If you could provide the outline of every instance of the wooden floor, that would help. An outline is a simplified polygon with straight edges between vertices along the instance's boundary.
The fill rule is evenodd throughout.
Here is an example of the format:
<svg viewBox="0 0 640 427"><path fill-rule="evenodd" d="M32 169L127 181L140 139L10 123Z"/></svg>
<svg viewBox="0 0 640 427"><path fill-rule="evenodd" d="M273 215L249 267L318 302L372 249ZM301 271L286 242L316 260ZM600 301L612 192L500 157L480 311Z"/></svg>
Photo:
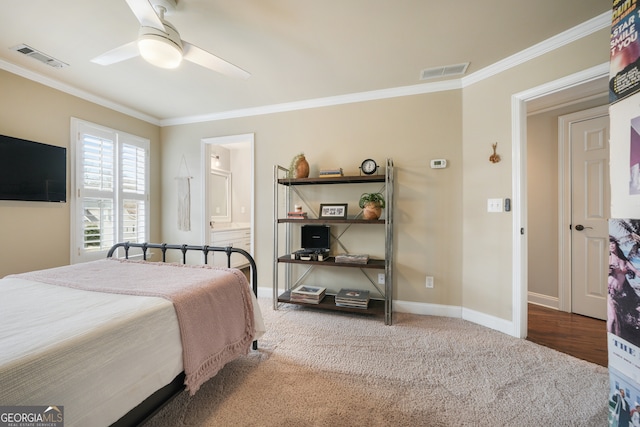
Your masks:
<svg viewBox="0 0 640 427"><path fill-rule="evenodd" d="M528 304L528 340L587 361L607 367L607 345L606 322L592 318L548 308L533 304Z"/></svg>

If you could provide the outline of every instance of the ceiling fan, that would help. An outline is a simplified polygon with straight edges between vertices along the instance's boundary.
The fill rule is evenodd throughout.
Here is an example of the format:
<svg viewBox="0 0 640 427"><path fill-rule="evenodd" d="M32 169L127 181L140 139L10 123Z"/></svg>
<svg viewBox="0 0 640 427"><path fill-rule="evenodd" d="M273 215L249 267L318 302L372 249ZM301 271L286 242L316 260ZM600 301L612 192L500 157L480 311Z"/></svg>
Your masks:
<svg viewBox="0 0 640 427"><path fill-rule="evenodd" d="M164 19L165 12L174 10L176 6L176 0L125 0L141 25L137 40L123 45L92 59L91 62L103 65L108 65L123 61L139 55L151 64L164 68L177 68L183 59L228 76L246 79L250 77L250 73L204 50L181 39L179 34L173 25Z"/></svg>

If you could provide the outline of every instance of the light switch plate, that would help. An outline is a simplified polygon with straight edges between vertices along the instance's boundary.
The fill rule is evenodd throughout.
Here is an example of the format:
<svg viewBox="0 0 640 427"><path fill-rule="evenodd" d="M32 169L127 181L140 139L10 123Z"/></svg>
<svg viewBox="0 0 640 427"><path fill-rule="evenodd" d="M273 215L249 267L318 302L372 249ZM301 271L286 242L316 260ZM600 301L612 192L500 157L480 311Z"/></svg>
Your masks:
<svg viewBox="0 0 640 427"><path fill-rule="evenodd" d="M503 208L503 202L502 198L491 198L493 199L488 199L487 207L487 211L490 212L502 212Z"/></svg>

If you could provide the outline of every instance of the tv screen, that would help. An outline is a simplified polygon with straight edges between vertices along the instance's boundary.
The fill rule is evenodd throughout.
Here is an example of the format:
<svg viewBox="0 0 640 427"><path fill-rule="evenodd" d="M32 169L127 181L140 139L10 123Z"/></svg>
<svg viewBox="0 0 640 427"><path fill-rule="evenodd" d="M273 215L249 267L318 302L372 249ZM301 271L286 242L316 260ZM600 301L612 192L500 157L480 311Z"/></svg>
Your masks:
<svg viewBox="0 0 640 427"><path fill-rule="evenodd" d="M53 202L66 202L66 148L0 135L0 200L40 201Z"/></svg>

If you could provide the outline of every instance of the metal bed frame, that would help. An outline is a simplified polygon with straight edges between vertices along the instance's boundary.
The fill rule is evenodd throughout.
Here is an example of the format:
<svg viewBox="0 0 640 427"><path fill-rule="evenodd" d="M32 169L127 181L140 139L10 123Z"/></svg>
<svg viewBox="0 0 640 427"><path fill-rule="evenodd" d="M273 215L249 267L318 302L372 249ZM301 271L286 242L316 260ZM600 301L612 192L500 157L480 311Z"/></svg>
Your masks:
<svg viewBox="0 0 640 427"><path fill-rule="evenodd" d="M148 243L141 243L121 242L111 247L107 254L107 258L112 258L119 248L124 249L124 258L129 260L129 251L132 247L141 249L143 260L147 261L147 250L152 249L160 249L162 253L162 262L166 262L166 255L168 250L179 250L182 254L182 264L186 264L186 255L188 251L198 251L203 253L203 264L207 264L209 252L224 252L227 256L227 267L230 268L231 258L232 253L238 253L244 256L249 262L251 273L252 289L257 298L257 272L255 260L249 253L242 249L229 246L225 247L188 245L184 244L180 245ZM176 396L184 390L184 380L185 376L183 371L172 382L157 391L114 423L110 427L122 427L137 426L142 424L154 415L164 406ZM253 350L257 350L257 341L253 341Z"/></svg>
<svg viewBox="0 0 640 427"><path fill-rule="evenodd" d="M162 262L166 262L166 254L168 250L180 250L182 253L182 263L186 265L186 253L189 251L199 251L203 253L203 263L207 265L209 252L225 252L227 256L227 267L230 268L231 258L231 253L238 253L244 256L249 262L251 269L251 279L253 291L257 298L257 270L255 261L249 253L242 249L236 248L229 246L225 247L188 245L184 244L180 245L173 245L164 243L160 244L152 243L139 243L124 242L118 243L111 247L107 254L107 258L112 258L117 248L123 248L125 253L125 259L129 259L129 248L140 248L142 251L143 260L147 261L147 249L160 249L162 253Z"/></svg>

